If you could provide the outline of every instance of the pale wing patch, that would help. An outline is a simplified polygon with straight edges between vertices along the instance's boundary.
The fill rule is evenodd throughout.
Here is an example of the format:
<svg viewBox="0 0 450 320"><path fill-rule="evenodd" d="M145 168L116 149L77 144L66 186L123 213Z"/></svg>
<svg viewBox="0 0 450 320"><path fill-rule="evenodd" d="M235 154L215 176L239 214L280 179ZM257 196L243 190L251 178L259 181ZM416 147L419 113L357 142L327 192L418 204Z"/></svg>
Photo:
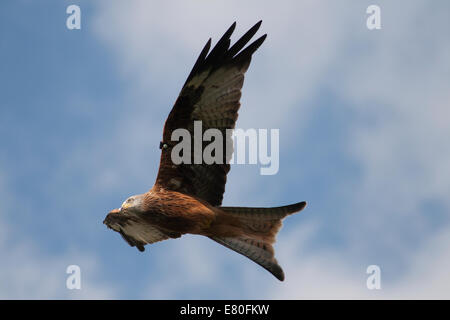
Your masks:
<svg viewBox="0 0 450 320"><path fill-rule="evenodd" d="M206 70L192 78L186 85L186 87L191 86L192 86L195 88L196 88L202 84L205 79L209 74L211 70L209 69Z"/></svg>
<svg viewBox="0 0 450 320"><path fill-rule="evenodd" d="M240 106L241 89L243 85L245 69L240 69L236 67L228 68L225 67L216 71L202 84L205 89L199 101L194 107L192 118L202 120L205 127L224 128L233 128L237 117L237 111Z"/></svg>
<svg viewBox="0 0 450 320"><path fill-rule="evenodd" d="M122 231L128 236L140 242L151 244L160 241L165 240L170 238L155 227L151 225L143 223L134 222L130 221L130 222L121 227Z"/></svg>

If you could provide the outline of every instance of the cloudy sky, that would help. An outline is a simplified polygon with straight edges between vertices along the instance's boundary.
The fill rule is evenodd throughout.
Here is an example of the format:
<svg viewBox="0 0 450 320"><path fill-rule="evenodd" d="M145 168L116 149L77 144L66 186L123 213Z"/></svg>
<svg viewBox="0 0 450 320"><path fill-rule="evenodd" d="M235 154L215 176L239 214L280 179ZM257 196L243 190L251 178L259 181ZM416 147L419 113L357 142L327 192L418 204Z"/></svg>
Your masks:
<svg viewBox="0 0 450 320"><path fill-rule="evenodd" d="M8 1L0 4L0 298L39 299L162 299L184 299L413 298L450 298L450 103L450 4L445 1L325 1L184 1L162 2L138 0L122 1ZM277 257L287 276L283 284L251 261L205 238L193 236L157 243L141 254L101 224L107 212L131 195L149 190L156 176L160 153L158 149L163 123L200 50L209 37L216 41L234 20L238 22L233 40L262 18L263 24L258 34L268 33L268 38L254 56L244 86L238 128L280 129L280 171L274 176L261 176L257 165L234 165L229 176L223 205L274 206L306 200L309 206L300 214L287 218L275 246ZM81 30L66 29L66 8L73 3L81 7ZM373 3L381 7L381 30L368 30L366 8ZM381 290L369 290L366 285L368 265L378 265L381 270ZM66 284L68 265L81 267L81 290L68 290Z"/></svg>

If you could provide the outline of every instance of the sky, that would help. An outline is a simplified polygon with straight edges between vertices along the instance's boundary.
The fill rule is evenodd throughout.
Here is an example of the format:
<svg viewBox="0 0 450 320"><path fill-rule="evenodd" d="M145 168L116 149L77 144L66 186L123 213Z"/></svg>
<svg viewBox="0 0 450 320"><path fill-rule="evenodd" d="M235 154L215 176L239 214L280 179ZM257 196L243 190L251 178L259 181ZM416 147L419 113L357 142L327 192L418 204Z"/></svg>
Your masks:
<svg viewBox="0 0 450 320"><path fill-rule="evenodd" d="M8 299L450 299L450 149L447 142L450 137L450 38L450 4L446 1L319 0L299 1L147 1L5 0L0 5L0 298ZM237 128L280 129L280 166L277 175L260 175L259 165L233 165L228 177L223 206L277 206L307 200L307 209L286 219L275 244L276 256L287 277L282 283L256 264L206 238L192 235L151 245L142 254L102 224L105 215L131 195L146 192L153 184L158 170L162 126L199 52L210 36L214 43L235 20L237 25L232 41L261 19L263 23L257 35L268 34L266 41L255 53L245 79ZM375 4L381 8L381 30L368 30L366 7ZM67 6L74 4L81 8L81 30L66 28ZM72 264L81 269L81 289L67 289L67 269ZM367 283L369 265L379 266L381 288L369 290Z"/></svg>

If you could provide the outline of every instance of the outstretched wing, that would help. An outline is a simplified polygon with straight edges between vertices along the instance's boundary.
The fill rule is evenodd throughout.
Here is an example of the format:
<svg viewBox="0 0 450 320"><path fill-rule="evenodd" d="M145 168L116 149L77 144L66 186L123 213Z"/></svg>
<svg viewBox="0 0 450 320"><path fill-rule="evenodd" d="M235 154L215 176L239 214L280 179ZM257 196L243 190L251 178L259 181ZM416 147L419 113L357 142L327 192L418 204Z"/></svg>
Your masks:
<svg viewBox="0 0 450 320"><path fill-rule="evenodd" d="M176 238L181 236L181 234L170 233L170 234L163 231L157 227L149 223L138 215L127 213L121 213L117 208L108 214L103 223L109 228L121 234L122 237L130 246L135 247L141 252L145 250L144 245L153 243L171 238Z"/></svg>
<svg viewBox="0 0 450 320"><path fill-rule="evenodd" d="M241 89L243 85L244 75L249 66L252 55L263 42L267 36L265 34L243 49L260 27L261 20L245 34L230 48L230 37L234 30L236 22L229 28L208 55L212 39L210 39L203 49L185 83L178 98L165 123L161 145L162 152L159 171L155 185L172 190L195 196L208 202L212 205L217 206L221 204L225 188L226 176L230 168L229 162L232 152L232 140L229 129L233 129L238 116L238 110L240 106ZM196 149L194 145L194 121L201 121L201 135L208 129L214 128L220 131L222 135L222 158L220 163L206 164L201 157L201 163L195 162L194 153ZM174 164L171 157L172 148L177 142L171 141L172 132L180 128L188 130L191 137L191 146L190 163ZM203 142L201 152L210 142Z"/></svg>

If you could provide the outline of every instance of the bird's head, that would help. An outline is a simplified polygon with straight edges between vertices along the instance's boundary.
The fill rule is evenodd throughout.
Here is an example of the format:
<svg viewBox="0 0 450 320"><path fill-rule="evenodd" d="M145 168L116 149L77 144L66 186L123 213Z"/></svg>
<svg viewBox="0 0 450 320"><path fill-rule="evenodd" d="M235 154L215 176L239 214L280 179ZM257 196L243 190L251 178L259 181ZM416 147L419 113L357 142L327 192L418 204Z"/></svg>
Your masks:
<svg viewBox="0 0 450 320"><path fill-rule="evenodd" d="M133 211L138 212L143 211L142 208L143 200L143 196L142 194L140 195L135 195L130 197L124 201L120 209L120 211L124 211L122 210L129 211Z"/></svg>

